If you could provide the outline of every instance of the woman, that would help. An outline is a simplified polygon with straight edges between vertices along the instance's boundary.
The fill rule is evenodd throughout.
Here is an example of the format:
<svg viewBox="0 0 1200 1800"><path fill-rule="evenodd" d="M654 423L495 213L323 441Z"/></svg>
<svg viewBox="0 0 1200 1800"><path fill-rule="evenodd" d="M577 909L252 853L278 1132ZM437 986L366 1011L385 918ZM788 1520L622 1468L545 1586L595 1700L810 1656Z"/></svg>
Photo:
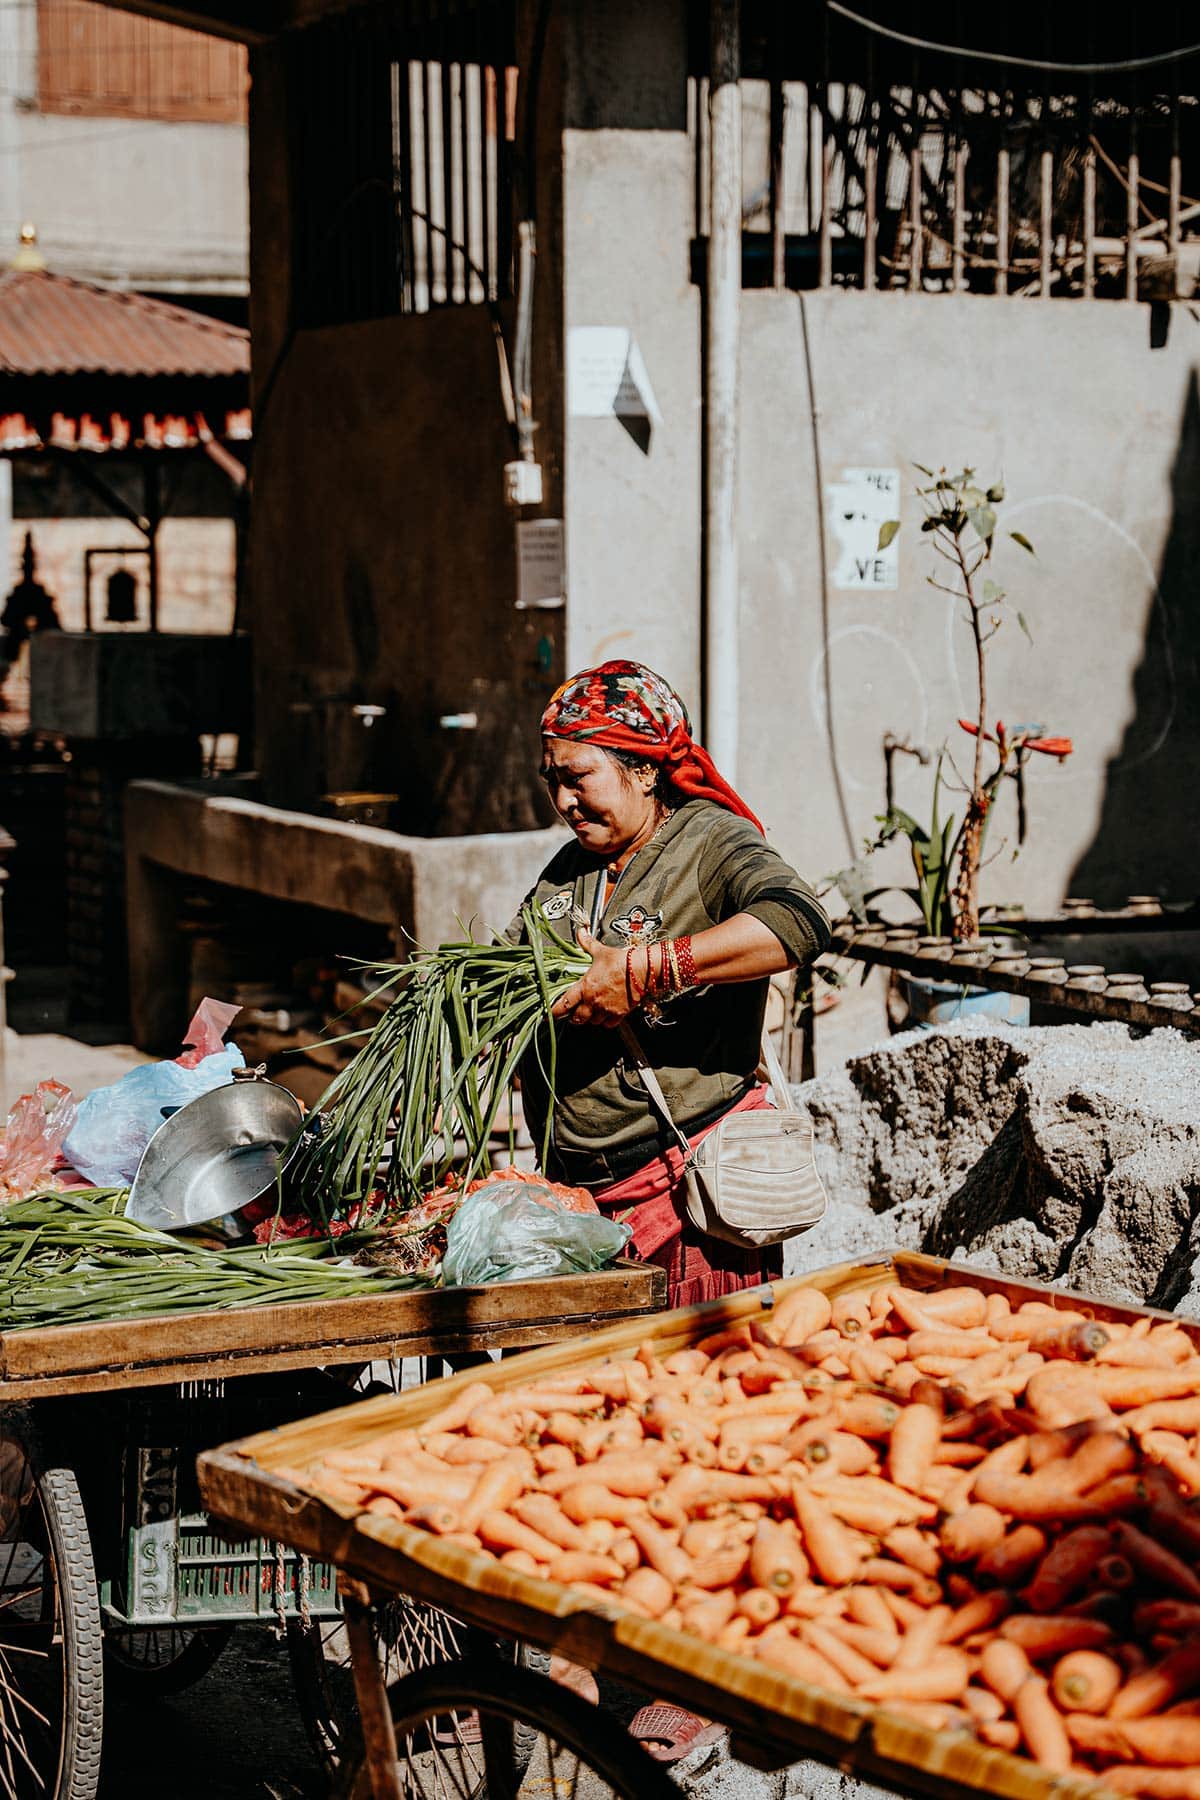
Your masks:
<svg viewBox="0 0 1200 1800"><path fill-rule="evenodd" d="M546 1057L529 1056L521 1073L526 1114L537 1143L552 1108L548 1175L591 1190L601 1210L632 1225L631 1252L667 1269L669 1306L686 1305L756 1284L781 1273L781 1251L748 1251L700 1232L687 1220L680 1154L656 1113L618 1028L628 1021L661 1085L675 1122L694 1144L732 1110L767 1105L767 1091L755 1083L769 976L809 962L829 943L829 924L813 892L765 842L761 825L692 737L684 703L663 678L641 664L616 660L577 675L558 691L542 718L542 774L557 812L575 836L542 873L531 895L550 920L573 924L592 965L553 1008L561 1022L553 1097L543 1074Z"/></svg>

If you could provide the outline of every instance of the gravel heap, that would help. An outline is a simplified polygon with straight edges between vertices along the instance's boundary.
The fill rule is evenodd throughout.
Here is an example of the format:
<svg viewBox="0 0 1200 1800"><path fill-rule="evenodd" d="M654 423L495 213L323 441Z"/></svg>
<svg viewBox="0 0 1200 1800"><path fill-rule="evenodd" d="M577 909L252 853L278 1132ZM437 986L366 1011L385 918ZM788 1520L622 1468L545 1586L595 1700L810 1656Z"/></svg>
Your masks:
<svg viewBox="0 0 1200 1800"><path fill-rule="evenodd" d="M789 1274L899 1245L963 1259L1010 1274L1200 1315L1200 1045L1169 1029L1136 1038L1121 1024L1020 1029L983 1019L898 1036L796 1090L814 1118L821 1172L831 1201L823 1224L786 1247Z"/></svg>

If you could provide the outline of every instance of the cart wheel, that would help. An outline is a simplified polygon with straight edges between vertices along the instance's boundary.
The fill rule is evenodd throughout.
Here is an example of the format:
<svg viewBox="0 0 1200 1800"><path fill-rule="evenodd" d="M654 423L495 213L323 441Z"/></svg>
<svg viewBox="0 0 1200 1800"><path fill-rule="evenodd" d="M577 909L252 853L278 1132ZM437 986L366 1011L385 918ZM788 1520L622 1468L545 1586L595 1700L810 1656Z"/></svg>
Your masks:
<svg viewBox="0 0 1200 1800"><path fill-rule="evenodd" d="M99 1780L103 1719L103 1662L99 1600L88 1528L75 1474L68 1468L39 1468L31 1459L29 1448L6 1418L0 1431L0 1793L4 1800L94 1800Z"/></svg>
<svg viewBox="0 0 1200 1800"><path fill-rule="evenodd" d="M232 1624L200 1627L160 1626L106 1629L103 1642L106 1672L110 1684L127 1695L150 1699L172 1695L196 1683L215 1665L235 1631Z"/></svg>
<svg viewBox="0 0 1200 1800"><path fill-rule="evenodd" d="M361 1754L361 1739L348 1639L341 1617L303 1622L289 1618L287 1639L293 1679L302 1718L314 1752L330 1780ZM513 1642L495 1642L437 1609L419 1602L396 1599L373 1609L372 1618L384 1683L388 1689L415 1671L472 1656L496 1663L502 1671L539 1654ZM533 1753L533 1736L528 1733L518 1740L518 1752Z"/></svg>
<svg viewBox="0 0 1200 1800"><path fill-rule="evenodd" d="M426 1668L404 1678L388 1693L398 1749L397 1786L405 1800L515 1800L522 1783L557 1800L606 1800L679 1800L679 1791L660 1766L602 1710L534 1671L513 1672L485 1658ZM339 1792L343 1800L371 1800L371 1780L362 1757L345 1770ZM524 1741L530 1741L531 1755L524 1756Z"/></svg>

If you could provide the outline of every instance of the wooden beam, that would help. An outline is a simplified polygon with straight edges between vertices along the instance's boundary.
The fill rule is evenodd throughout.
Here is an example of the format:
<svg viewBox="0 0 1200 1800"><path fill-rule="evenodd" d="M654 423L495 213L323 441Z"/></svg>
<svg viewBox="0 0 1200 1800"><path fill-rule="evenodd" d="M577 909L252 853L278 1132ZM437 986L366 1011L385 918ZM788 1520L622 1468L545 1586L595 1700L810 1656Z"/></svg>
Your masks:
<svg viewBox="0 0 1200 1800"><path fill-rule="evenodd" d="M188 0L98 0L105 6L250 45L262 44L278 34L290 23L289 8L278 0Z"/></svg>

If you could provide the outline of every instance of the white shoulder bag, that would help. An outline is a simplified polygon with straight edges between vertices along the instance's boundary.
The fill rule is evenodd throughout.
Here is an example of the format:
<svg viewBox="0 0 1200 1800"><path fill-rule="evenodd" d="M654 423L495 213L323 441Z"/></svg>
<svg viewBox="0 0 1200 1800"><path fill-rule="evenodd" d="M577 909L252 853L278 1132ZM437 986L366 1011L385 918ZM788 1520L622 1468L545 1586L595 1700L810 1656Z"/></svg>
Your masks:
<svg viewBox="0 0 1200 1800"><path fill-rule="evenodd" d="M672 1116L657 1077L630 1026L622 1024L621 1033L652 1102L683 1152L689 1220L701 1231L747 1248L768 1248L817 1225L826 1211L827 1197L815 1165L812 1122L806 1110L797 1109L778 1058L764 1029L762 1048L776 1107L730 1113L693 1149Z"/></svg>

